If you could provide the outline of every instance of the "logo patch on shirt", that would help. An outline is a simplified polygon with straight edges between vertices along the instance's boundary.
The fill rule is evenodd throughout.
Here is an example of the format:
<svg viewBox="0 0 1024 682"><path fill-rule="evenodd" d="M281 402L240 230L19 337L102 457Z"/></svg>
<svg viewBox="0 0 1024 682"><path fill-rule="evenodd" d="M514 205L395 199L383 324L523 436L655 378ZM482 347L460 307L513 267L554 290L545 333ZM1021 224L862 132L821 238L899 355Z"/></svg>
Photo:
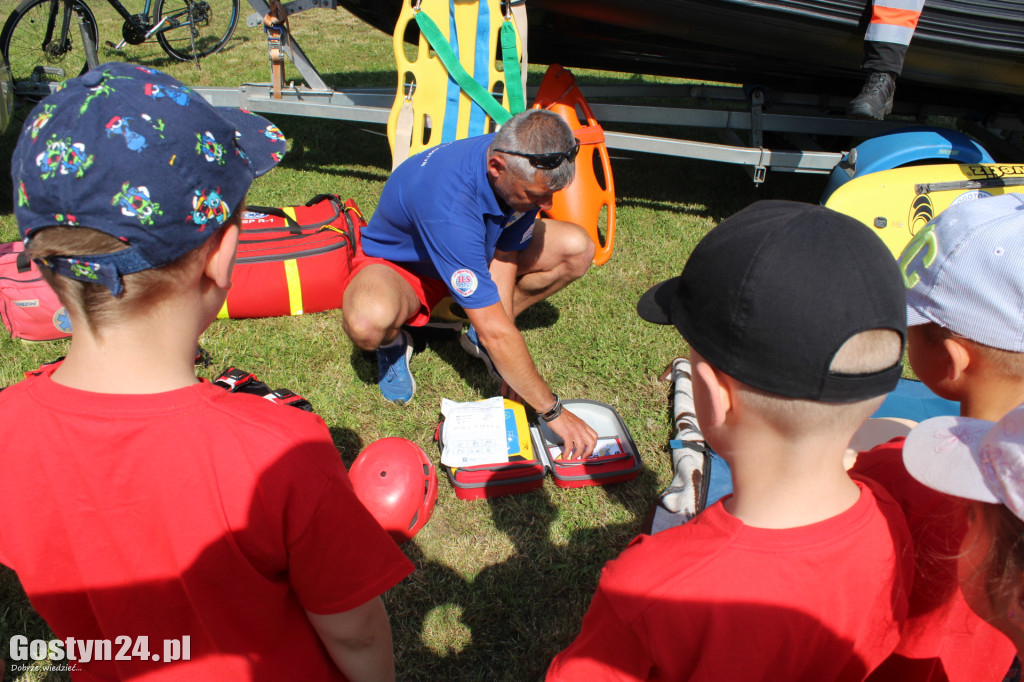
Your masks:
<svg viewBox="0 0 1024 682"><path fill-rule="evenodd" d="M475 292L478 286L478 280L476 275L471 269L463 268L454 272L451 277L451 282L452 288L464 297L468 297Z"/></svg>
<svg viewBox="0 0 1024 682"><path fill-rule="evenodd" d="M534 230L534 225L530 226L524 234L522 238L520 243L523 244L527 243L532 237Z"/></svg>

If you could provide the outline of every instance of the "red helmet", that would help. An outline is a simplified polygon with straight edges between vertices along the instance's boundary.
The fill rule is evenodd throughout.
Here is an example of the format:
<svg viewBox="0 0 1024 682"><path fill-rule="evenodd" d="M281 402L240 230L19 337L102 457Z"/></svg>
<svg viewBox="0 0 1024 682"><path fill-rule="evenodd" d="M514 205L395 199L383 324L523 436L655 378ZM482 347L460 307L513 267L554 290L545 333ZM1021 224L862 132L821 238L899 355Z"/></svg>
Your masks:
<svg viewBox="0 0 1024 682"><path fill-rule="evenodd" d="M365 447L350 467L349 476L357 496L382 527L400 544L412 538L430 519L437 499L438 483L434 466L422 449L414 443L404 438L390 437L378 440Z"/></svg>

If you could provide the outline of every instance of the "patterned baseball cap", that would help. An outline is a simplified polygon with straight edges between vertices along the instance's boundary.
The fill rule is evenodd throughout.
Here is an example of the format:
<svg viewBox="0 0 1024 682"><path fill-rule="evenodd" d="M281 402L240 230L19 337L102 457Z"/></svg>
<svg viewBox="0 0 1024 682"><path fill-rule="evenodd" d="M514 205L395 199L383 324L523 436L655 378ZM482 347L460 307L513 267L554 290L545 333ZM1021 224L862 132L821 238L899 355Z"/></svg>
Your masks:
<svg viewBox="0 0 1024 682"><path fill-rule="evenodd" d="M243 110L213 106L184 84L158 70L125 63L106 63L60 85L59 90L37 103L20 135L11 162L16 220L26 244L38 230L53 226L86 227L109 234L124 242L129 248L110 254L67 254L39 263L64 276L107 286L116 297L123 291L122 275L166 265L203 244L239 206L255 178L268 171L284 157L286 141L278 128L264 118Z"/></svg>
<svg viewBox="0 0 1024 682"><path fill-rule="evenodd" d="M919 423L908 435L903 448L903 459L909 473L920 482L933 489L958 497L995 504L1004 504L1019 518L1024 519L1024 406L1019 406L997 422L962 417L946 416L932 418Z"/></svg>
<svg viewBox="0 0 1024 682"><path fill-rule="evenodd" d="M1012 352L1024 352L1024 194L1010 193L1004 195L969 200L946 209L917 234L900 255L899 264L907 290L907 317L909 326L933 322L973 341Z"/></svg>

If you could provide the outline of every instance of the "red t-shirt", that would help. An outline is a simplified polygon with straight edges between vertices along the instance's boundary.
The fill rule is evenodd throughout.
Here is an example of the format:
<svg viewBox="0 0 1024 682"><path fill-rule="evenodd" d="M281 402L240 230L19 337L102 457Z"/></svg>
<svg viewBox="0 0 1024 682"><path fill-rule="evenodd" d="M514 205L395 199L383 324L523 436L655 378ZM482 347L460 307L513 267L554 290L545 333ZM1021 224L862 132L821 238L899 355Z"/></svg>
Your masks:
<svg viewBox="0 0 1024 682"><path fill-rule="evenodd" d="M77 666L76 680L128 678L210 680L344 680L303 611L325 614L347 611L381 594L411 572L412 564L357 500L327 428L319 417L249 395L233 394L206 382L174 391L150 395L108 395L76 390L51 382L48 371L0 392L5 437L0 458L0 562L15 569L33 605L60 639L110 640L114 656L128 637L133 648L142 636L148 637L149 652L165 658L164 641L189 639L190 661L58 661Z"/></svg>
<svg viewBox="0 0 1024 682"><path fill-rule="evenodd" d="M956 559L966 530L965 507L953 498L928 488L909 475L902 460L903 438L899 438L859 454L852 471L877 481L896 499L904 510L915 547L915 575L908 618L895 653L871 677L871 681L996 682L1003 680L1017 651L1008 638L974 614L967 605L958 586Z"/></svg>
<svg viewBox="0 0 1024 682"><path fill-rule="evenodd" d="M893 651L899 638L899 625L905 617L912 566L906 547L910 537L897 503L871 482L857 480L862 495L852 508L826 521L791 529L765 529L746 526L717 502L688 523L650 536L640 536L615 560L607 564L577 640L554 659L547 680L690 680L796 681L861 680Z"/></svg>

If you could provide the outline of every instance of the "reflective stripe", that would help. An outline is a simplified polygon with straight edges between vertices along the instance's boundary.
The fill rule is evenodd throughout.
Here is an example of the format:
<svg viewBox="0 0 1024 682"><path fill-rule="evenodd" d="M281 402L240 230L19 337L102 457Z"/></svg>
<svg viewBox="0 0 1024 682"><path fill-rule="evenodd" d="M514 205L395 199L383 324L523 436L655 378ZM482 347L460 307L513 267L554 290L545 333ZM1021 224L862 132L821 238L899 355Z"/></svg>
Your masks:
<svg viewBox="0 0 1024 682"><path fill-rule="evenodd" d="M300 278L298 264L296 259L289 259L284 261L285 277L288 291L290 315L303 315L302 291ZM294 207L287 207L282 210L296 222L298 221Z"/></svg>
<svg viewBox="0 0 1024 682"><path fill-rule="evenodd" d="M868 41L892 43L900 45L909 46L915 29L905 27L871 23L865 33L865 40Z"/></svg>
<svg viewBox="0 0 1024 682"><path fill-rule="evenodd" d="M892 43L902 45L909 45L920 17L923 0L877 0L873 5L871 21L865 33L865 40Z"/></svg>
<svg viewBox="0 0 1024 682"><path fill-rule="evenodd" d="M302 291L298 264L296 259L284 260L285 276L288 290L290 315L299 315L303 314Z"/></svg>

